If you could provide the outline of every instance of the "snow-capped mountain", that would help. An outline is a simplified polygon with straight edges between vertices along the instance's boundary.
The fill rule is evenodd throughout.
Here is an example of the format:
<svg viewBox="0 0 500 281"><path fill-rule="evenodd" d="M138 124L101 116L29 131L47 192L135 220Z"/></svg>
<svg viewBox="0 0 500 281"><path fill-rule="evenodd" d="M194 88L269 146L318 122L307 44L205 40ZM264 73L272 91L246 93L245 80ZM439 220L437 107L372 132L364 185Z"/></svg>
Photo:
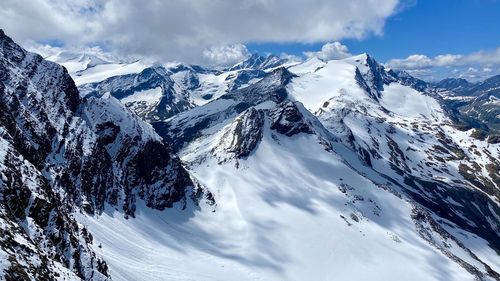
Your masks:
<svg viewBox="0 0 500 281"><path fill-rule="evenodd" d="M437 280L500 280L500 145L477 138L474 130L457 129L456 117L437 88L404 72L387 70L366 54L339 60L322 61L315 57L297 64L271 56L253 56L229 69L214 69L182 64L152 65L123 75L97 76L99 80L75 85L64 68L23 50L2 33L0 37L0 175L0 273L5 279L118 280ZM81 78L85 80L85 72L110 63L88 57Z"/></svg>
<svg viewBox="0 0 500 281"><path fill-rule="evenodd" d="M239 70L243 69L260 70L265 70L274 68L285 65L285 64L290 63L288 60L284 59L272 54L270 54L265 57L256 53L254 53L244 61L240 62L229 68L229 70Z"/></svg>
<svg viewBox="0 0 500 281"><path fill-rule="evenodd" d="M66 70L58 64L44 60L41 56L26 51L17 45L0 30L0 221L0 236L1 276L8 280L76 280L80 278L87 280L102 280L109 279L106 262L96 256L92 236L85 226L75 220L74 213L83 212L90 215L100 215L107 208L116 208L125 217L134 216L138 200L149 207L160 210L170 207L178 202L185 207L191 200L196 204L203 194L201 187L193 182L176 157L150 126L129 111L117 100L110 96L81 98L73 81Z"/></svg>

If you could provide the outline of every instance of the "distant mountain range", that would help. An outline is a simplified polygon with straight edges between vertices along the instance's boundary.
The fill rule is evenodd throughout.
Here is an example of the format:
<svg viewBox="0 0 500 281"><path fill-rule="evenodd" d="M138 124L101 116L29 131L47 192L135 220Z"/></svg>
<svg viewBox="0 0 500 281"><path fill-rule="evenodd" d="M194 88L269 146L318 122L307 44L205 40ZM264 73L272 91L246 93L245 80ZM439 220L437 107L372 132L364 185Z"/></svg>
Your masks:
<svg viewBox="0 0 500 281"><path fill-rule="evenodd" d="M439 89L438 93L443 96L447 105L458 112L459 121L463 123L468 127L480 128L482 137L486 137L489 132L492 137L492 141L500 141L499 137L500 131L500 75L498 75L477 83L470 83L463 79L459 79L451 78L443 80L434 85Z"/></svg>

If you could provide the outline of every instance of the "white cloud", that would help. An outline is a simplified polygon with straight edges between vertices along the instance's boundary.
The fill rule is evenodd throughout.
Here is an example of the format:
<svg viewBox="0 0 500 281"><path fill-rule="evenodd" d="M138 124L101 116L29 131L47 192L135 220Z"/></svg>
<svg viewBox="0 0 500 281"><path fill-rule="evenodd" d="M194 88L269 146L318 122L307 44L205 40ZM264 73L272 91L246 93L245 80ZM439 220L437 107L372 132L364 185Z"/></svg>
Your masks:
<svg viewBox="0 0 500 281"><path fill-rule="evenodd" d="M303 61L303 58L299 56L291 54L286 53L282 53L278 55L280 56L279 57L283 59L288 60L290 62L296 62L298 63Z"/></svg>
<svg viewBox="0 0 500 281"><path fill-rule="evenodd" d="M490 51L481 51L465 55L450 54L440 55L433 58L430 58L424 55L416 54L418 55L411 55L404 59L393 59L387 62L386 66L391 68L412 69L422 69L434 67L442 67L465 66L476 64L481 65L500 65L500 47Z"/></svg>
<svg viewBox="0 0 500 281"><path fill-rule="evenodd" d="M496 74L500 74L500 47L493 50L476 52L464 55L460 54L449 54L439 55L432 58L424 55L411 55L404 59L393 59L388 61L385 66L390 68L406 70L411 74L420 78L429 78L435 80L450 76L455 77L466 78L472 80L479 80L484 79Z"/></svg>
<svg viewBox="0 0 500 281"><path fill-rule="evenodd" d="M46 57L53 56L64 50L62 48L53 46L46 44L39 44L33 41L29 41L25 43L23 47L29 51L32 52L40 54L41 56L45 58Z"/></svg>
<svg viewBox="0 0 500 281"><path fill-rule="evenodd" d="M204 60L210 65L217 65L228 66L233 65L247 58L250 54L248 50L245 45L241 44L230 44L232 45L218 46L213 46L204 50L203 55Z"/></svg>
<svg viewBox="0 0 500 281"><path fill-rule="evenodd" d="M393 59L386 63L386 66L390 68L401 69L409 70L418 69L423 69L427 68L432 67L432 59L424 55L418 54L414 54L416 55L411 55L404 59Z"/></svg>
<svg viewBox="0 0 500 281"><path fill-rule="evenodd" d="M3 0L0 12L0 26L16 40L23 42L30 39L38 41L51 40L58 40L66 45L85 45L106 44L110 49L129 54L137 54L171 60L195 61L203 59L203 50L215 46L253 42L299 42L306 43L331 41L349 38L361 38L371 35L382 35L385 20L399 10L403 0L237 0L232 1L210 0L187 1L181 0L157 1L117 0Z"/></svg>
<svg viewBox="0 0 500 281"><path fill-rule="evenodd" d="M462 55L458 55L447 54L443 55L439 55L434 58L434 64L437 66L451 66L460 65L461 61L463 58L463 56Z"/></svg>
<svg viewBox="0 0 500 281"><path fill-rule="evenodd" d="M349 53L348 47L344 45L339 42L334 42L330 43L327 43L323 45L320 51L316 52L304 52L304 55L309 58L312 57L316 57L325 61L335 59L341 59L352 56L353 55Z"/></svg>

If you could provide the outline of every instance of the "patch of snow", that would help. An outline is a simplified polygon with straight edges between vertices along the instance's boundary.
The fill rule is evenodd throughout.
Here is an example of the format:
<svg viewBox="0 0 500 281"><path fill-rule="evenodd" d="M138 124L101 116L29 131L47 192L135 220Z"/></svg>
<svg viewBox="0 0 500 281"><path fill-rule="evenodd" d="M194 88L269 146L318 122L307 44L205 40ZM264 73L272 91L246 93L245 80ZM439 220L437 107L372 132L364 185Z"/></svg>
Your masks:
<svg viewBox="0 0 500 281"><path fill-rule="evenodd" d="M144 102L148 104L154 104L160 101L160 100L162 96L162 89L161 87L157 87L157 88L141 91L136 92L133 94L121 99L120 101L125 104L129 103L138 102Z"/></svg>
<svg viewBox="0 0 500 281"><path fill-rule="evenodd" d="M441 108L438 103L434 98L425 95L409 87L396 83L392 83L388 85L385 85L382 94L381 104L389 110L405 117L421 117L422 115L428 118L435 116L435 112L438 111L442 112Z"/></svg>

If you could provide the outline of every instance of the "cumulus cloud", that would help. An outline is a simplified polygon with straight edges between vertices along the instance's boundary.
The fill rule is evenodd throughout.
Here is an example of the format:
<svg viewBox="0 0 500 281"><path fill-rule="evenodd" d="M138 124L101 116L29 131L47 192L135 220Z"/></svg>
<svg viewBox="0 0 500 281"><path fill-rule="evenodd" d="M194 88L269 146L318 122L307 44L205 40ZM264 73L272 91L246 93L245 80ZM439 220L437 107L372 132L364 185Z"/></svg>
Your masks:
<svg viewBox="0 0 500 281"><path fill-rule="evenodd" d="M418 69L423 69L432 67L432 59L424 55L418 54L414 54L416 55L411 55L404 59L393 59L387 62L386 66L390 68L401 69L409 70Z"/></svg>
<svg viewBox="0 0 500 281"><path fill-rule="evenodd" d="M449 54L439 55L433 58L419 54L411 55L404 59L395 59L389 60L386 64L387 67L399 69L422 69L434 67L468 66L473 64L484 65L500 65L500 47L490 51L481 51L466 55Z"/></svg>
<svg viewBox="0 0 500 281"><path fill-rule="evenodd" d="M411 55L403 59L393 59L388 61L384 66L391 68L405 70L416 77L434 79L434 80L450 76L464 78L472 80L478 80L486 78L496 74L500 74L500 47L494 50L476 52L464 55L460 54L447 54L430 57L419 54L415 55Z"/></svg>
<svg viewBox="0 0 500 281"><path fill-rule="evenodd" d="M24 44L24 48L31 52L37 53L41 55L43 57L49 57L57 54L63 51L63 49L59 47L53 46L46 44L40 44L33 41L29 41L25 43Z"/></svg>
<svg viewBox="0 0 500 281"><path fill-rule="evenodd" d="M330 42L332 43L327 43L323 45L320 51L316 52L304 52L304 55L309 58L314 57L327 61L328 60L337 59L341 59L352 56L353 55L349 53L348 47L344 45L339 42Z"/></svg>
<svg viewBox="0 0 500 281"><path fill-rule="evenodd" d="M3 0L0 12L0 26L15 39L22 42L29 39L39 41L58 40L65 45L76 44L105 45L109 48L123 53L186 61L201 60L205 57L203 50L216 46L253 42L300 42L304 43L333 41L348 38L363 38L370 35L382 34L385 20L399 10L402 0L236 0L232 1L212 0L187 1L181 0L157 1L113 0Z"/></svg>
<svg viewBox="0 0 500 281"><path fill-rule="evenodd" d="M299 56L291 54L286 53L282 53L278 55L280 56L279 57L288 61L292 63L298 63L303 61L303 58Z"/></svg>
<svg viewBox="0 0 500 281"><path fill-rule="evenodd" d="M250 53L244 44L232 44L231 45L219 46L213 46L204 50L203 55L204 60L210 65L218 65L227 66L232 65L243 60L248 57Z"/></svg>

